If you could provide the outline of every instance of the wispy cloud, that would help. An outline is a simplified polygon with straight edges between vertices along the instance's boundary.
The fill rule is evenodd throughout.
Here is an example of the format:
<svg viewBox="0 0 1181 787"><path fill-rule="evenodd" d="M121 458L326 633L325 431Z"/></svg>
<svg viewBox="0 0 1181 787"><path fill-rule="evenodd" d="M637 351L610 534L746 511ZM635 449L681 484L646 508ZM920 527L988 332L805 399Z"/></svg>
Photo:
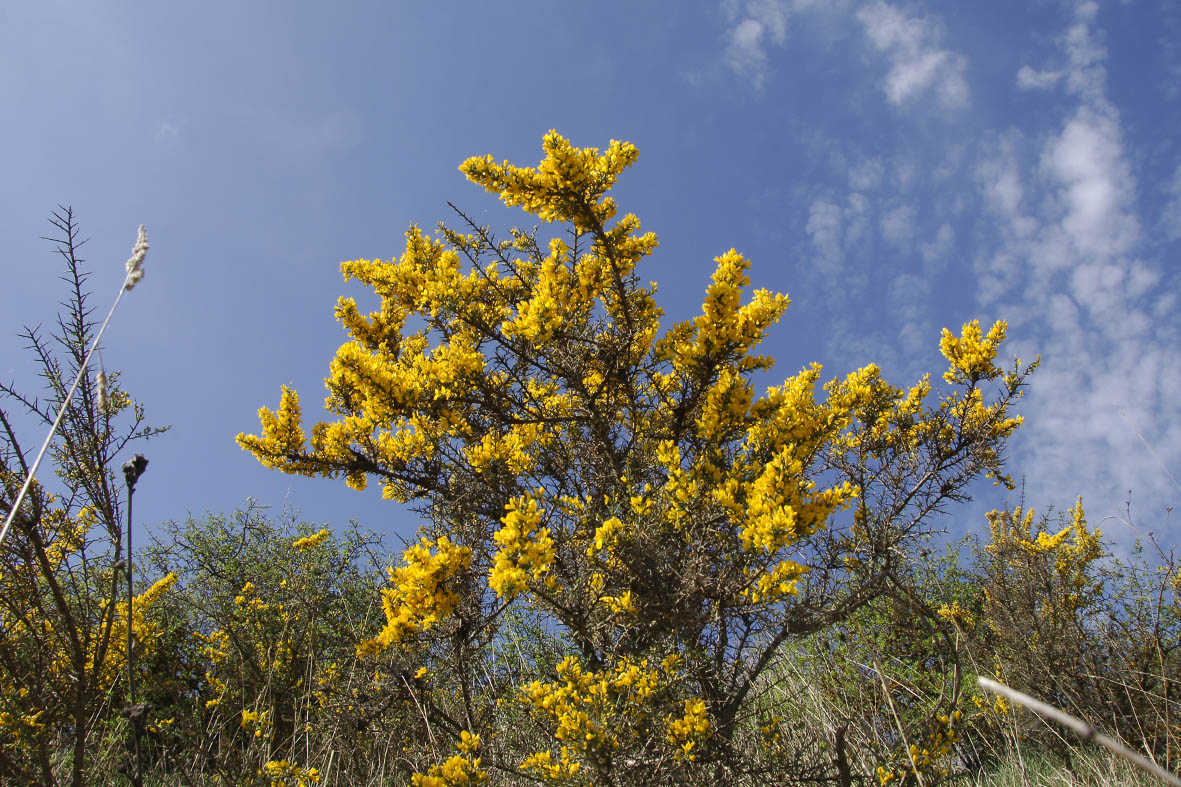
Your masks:
<svg viewBox="0 0 1181 787"><path fill-rule="evenodd" d="M819 262L827 269L834 272L839 270L844 264L844 218L842 208L827 199L817 199L811 205L806 230L810 237Z"/></svg>
<svg viewBox="0 0 1181 787"><path fill-rule="evenodd" d="M1018 353L1040 352L1045 359L1026 408L1029 423L1018 443L1021 465L1038 499L1067 505L1075 493L1091 498L1100 516L1120 514L1123 497L1131 490L1141 512L1157 515L1178 498L1157 458L1173 468L1181 461L1181 407L1174 393L1181 384L1181 358L1176 321L1168 317L1174 298L1158 286L1164 277L1159 264L1150 260L1137 208L1137 187L1117 109L1107 96L1105 52L1095 29L1097 6L1081 2L1059 44L1058 62L1039 70L1026 66L1017 73L1019 87L1062 90L1075 100L1055 132L1035 143L1014 131L998 136L984 150L975 174L981 198L999 232L995 246L979 260L979 298L1021 325ZM1141 435L1155 447L1156 457L1143 446Z"/></svg>
<svg viewBox="0 0 1181 787"><path fill-rule="evenodd" d="M1134 211L1135 184L1126 158L1118 116L1111 106L1086 104L1079 107L1056 138L1050 140L1042 155L1042 169L1056 187L1057 207L1060 214L1059 227L1079 257L1103 261L1131 252L1138 241L1139 227Z"/></svg>
<svg viewBox="0 0 1181 787"><path fill-rule="evenodd" d="M291 156L302 157L355 146L362 136L361 122L351 112L329 111L316 116L307 116L281 119L271 125L279 149Z"/></svg>
<svg viewBox="0 0 1181 787"><path fill-rule="evenodd" d="M876 158L861 159L849 169L848 176L850 187L857 191L864 191L877 188L881 183L885 174L885 168L881 159Z"/></svg>
<svg viewBox="0 0 1181 787"><path fill-rule="evenodd" d="M1159 223L1164 238L1169 242L1181 240L1181 164L1176 169L1170 182L1163 188L1167 201L1162 211Z"/></svg>
<svg viewBox="0 0 1181 787"><path fill-rule="evenodd" d="M1061 81L1063 75L1062 71L1039 71L1025 64L1017 72L1017 86L1024 90L1031 90L1046 89L1054 87Z"/></svg>
<svg viewBox="0 0 1181 787"><path fill-rule="evenodd" d="M757 89L762 89L769 72L768 46L783 46L787 37L789 17L796 11L811 5L811 0L728 0L723 5L729 24L726 36L727 43L724 56L727 66L738 75L746 79Z"/></svg>
<svg viewBox="0 0 1181 787"><path fill-rule="evenodd" d="M908 16L897 8L880 0L864 5L856 14L874 48L886 56L890 68L882 85L888 100L898 107L931 94L944 109L957 109L968 105L970 92L965 76L967 61L963 55L939 46L940 36L937 25L927 18Z"/></svg>
<svg viewBox="0 0 1181 787"><path fill-rule="evenodd" d="M865 239L869 226L869 203L865 196L856 192L850 192L842 205L828 198L820 198L813 201L810 207L808 220L805 228L811 240L818 269L830 282L844 270L846 254Z"/></svg>
<svg viewBox="0 0 1181 787"><path fill-rule="evenodd" d="M896 338L897 344L907 356L912 358L921 354L930 344L934 330L930 317L929 303L931 294L931 283L929 278L918 273L905 272L896 275L887 288L887 299L899 325Z"/></svg>
<svg viewBox="0 0 1181 787"><path fill-rule="evenodd" d="M920 251L922 258L927 267L932 270L937 270L945 266L947 256L955 244L956 236L954 228L949 223L942 223L931 240L921 244Z"/></svg>
<svg viewBox="0 0 1181 787"><path fill-rule="evenodd" d="M1162 91L1168 99L1175 100L1181 96L1181 7L1174 3L1162 2L1160 12L1160 30L1158 45L1161 52L1163 63L1162 73L1158 77Z"/></svg>
<svg viewBox="0 0 1181 787"><path fill-rule="evenodd" d="M179 124L166 120L160 120L156 127L153 135L156 142L162 144L168 143L177 139L181 133L181 129Z"/></svg>

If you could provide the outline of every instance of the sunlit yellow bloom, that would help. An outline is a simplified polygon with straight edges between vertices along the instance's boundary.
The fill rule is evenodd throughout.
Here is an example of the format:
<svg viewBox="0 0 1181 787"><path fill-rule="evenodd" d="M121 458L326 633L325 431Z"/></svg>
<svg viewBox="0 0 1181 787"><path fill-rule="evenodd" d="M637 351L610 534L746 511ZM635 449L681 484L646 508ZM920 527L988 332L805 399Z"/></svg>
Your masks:
<svg viewBox="0 0 1181 787"><path fill-rule="evenodd" d="M297 539L292 544L293 548L303 551L311 549L322 544L329 539L331 533L326 529L323 529L311 535Z"/></svg>

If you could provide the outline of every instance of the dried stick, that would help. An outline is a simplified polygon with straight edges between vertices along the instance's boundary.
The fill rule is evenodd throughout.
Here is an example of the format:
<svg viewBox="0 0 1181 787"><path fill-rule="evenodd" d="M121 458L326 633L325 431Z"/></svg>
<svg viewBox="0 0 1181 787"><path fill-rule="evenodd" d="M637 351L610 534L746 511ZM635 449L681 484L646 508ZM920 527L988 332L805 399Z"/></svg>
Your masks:
<svg viewBox="0 0 1181 787"><path fill-rule="evenodd" d="M977 680L981 688L1004 697L1015 703L1025 707L1039 715L1054 721L1070 729L1084 740L1097 743L1168 784L1181 787L1181 779L1153 762L1141 756L1093 726L1050 705L988 678L979 675Z"/></svg>

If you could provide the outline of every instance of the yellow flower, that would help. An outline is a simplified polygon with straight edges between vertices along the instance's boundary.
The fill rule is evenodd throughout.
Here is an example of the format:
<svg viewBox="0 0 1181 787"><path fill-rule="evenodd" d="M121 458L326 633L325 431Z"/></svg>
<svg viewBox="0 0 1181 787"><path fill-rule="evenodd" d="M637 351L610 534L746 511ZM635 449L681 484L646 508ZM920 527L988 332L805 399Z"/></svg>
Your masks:
<svg viewBox="0 0 1181 787"><path fill-rule="evenodd" d="M960 337L956 337L949 330L944 329L940 345L941 351L951 364L944 377L948 383L963 383L974 384L981 380L991 380L1001 375L1003 371L994 366L998 347L1003 341L1007 332L1007 323L1003 320L997 321L990 329L987 335L982 335L978 319L963 325Z"/></svg>
<svg viewBox="0 0 1181 787"><path fill-rule="evenodd" d="M306 551L322 544L331 536L327 529L321 529L317 533L297 539L293 542L292 547L301 551Z"/></svg>
<svg viewBox="0 0 1181 787"><path fill-rule="evenodd" d="M391 588L382 591L386 625L378 636L359 645L357 649L359 656L379 652L415 633L430 628L450 614L459 600L459 595L448 586L452 578L470 567L472 558L471 549L454 544L446 536L437 539L433 545L426 539L406 550L403 557L405 564L397 569L388 569Z"/></svg>
<svg viewBox="0 0 1181 787"><path fill-rule="evenodd" d="M507 513L501 519L503 526L492 538L500 546L489 576L489 586L501 597L513 597L526 588L528 581L540 579L549 569L555 555L554 541L547 528L539 527L542 514L536 498L514 498L506 506Z"/></svg>
<svg viewBox="0 0 1181 787"><path fill-rule="evenodd" d="M480 745L480 736L473 734L464 729L461 733L461 739L457 744L457 748L461 751L468 754L472 754L476 752Z"/></svg>

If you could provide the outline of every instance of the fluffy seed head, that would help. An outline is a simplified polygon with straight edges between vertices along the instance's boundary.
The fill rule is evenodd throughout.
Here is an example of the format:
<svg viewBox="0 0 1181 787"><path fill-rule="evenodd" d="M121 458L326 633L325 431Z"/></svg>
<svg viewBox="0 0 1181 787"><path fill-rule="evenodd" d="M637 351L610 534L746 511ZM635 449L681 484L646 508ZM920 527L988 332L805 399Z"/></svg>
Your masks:
<svg viewBox="0 0 1181 787"><path fill-rule="evenodd" d="M132 255L127 261L125 265L127 273L124 288L129 291L143 278L143 263L149 248L147 241L146 230L144 225L139 226L136 244L133 246Z"/></svg>

